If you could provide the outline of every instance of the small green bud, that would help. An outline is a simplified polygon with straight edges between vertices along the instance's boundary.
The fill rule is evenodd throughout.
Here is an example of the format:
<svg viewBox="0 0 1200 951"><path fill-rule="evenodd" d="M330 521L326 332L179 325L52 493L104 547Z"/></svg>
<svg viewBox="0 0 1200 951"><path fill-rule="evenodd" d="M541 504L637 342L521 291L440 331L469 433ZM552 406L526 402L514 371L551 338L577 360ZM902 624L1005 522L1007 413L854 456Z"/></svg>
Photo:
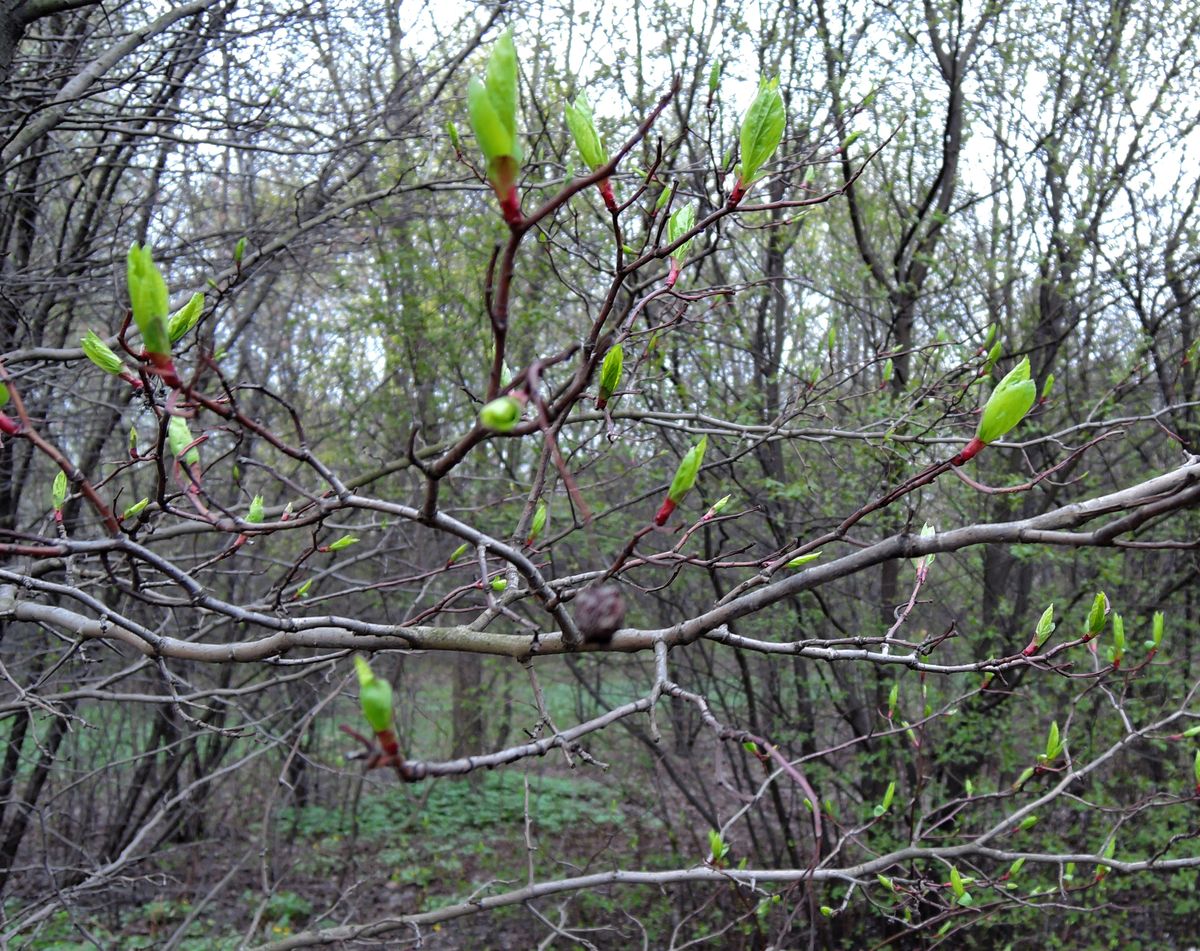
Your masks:
<svg viewBox="0 0 1200 951"><path fill-rule="evenodd" d="M787 562L786 567L792 569L798 568L817 559L823 554L820 550L816 552L808 553L794 558Z"/></svg>
<svg viewBox="0 0 1200 951"><path fill-rule="evenodd" d="M882 369L882 382L886 384L890 382L892 378L894 370L894 366L893 359L889 357L885 362Z"/></svg>
<svg viewBox="0 0 1200 951"><path fill-rule="evenodd" d="M828 917L832 917L834 914L834 909L827 905L821 905L820 908L820 912L823 916Z"/></svg>
<svg viewBox="0 0 1200 951"><path fill-rule="evenodd" d="M711 66L708 78L708 87L710 94L715 93L719 86L721 71L721 64L720 60L715 60Z"/></svg>
<svg viewBox="0 0 1200 951"><path fill-rule="evenodd" d="M138 441L137 431L135 425L131 425L128 440L128 447L131 454L136 453Z"/></svg>
<svg viewBox="0 0 1200 951"><path fill-rule="evenodd" d="M122 520L126 520L135 517L143 511L149 505L149 498L143 498L126 508L122 515Z"/></svg>
<svg viewBox="0 0 1200 951"><path fill-rule="evenodd" d="M6 406L10 399L10 394L7 385L0 383L0 407Z"/></svg>
<svg viewBox="0 0 1200 951"><path fill-rule="evenodd" d="M303 598L307 597L313 582L313 578L308 578L297 590L295 596L297 598Z"/></svg>
<svg viewBox="0 0 1200 951"><path fill-rule="evenodd" d="M608 154L601 141L595 125L592 110L586 96L581 91L573 104L568 104L565 111L566 121L580 155L588 168L594 170L608 163Z"/></svg>
<svg viewBox="0 0 1200 951"><path fill-rule="evenodd" d="M1040 648L1054 631L1056 626L1053 619L1054 613L1054 607L1052 602L1043 612L1036 626L1035 635L1036 646Z"/></svg>
<svg viewBox="0 0 1200 951"><path fill-rule="evenodd" d="M841 145L842 152L845 152L861 137L862 133L861 131L856 131L849 134L843 141Z"/></svg>
<svg viewBox="0 0 1200 951"><path fill-rule="evenodd" d="M1036 815L1031 815L1024 818L1019 825L1019 829L1022 831L1026 831L1032 828L1039 821L1039 817Z"/></svg>
<svg viewBox="0 0 1200 951"><path fill-rule="evenodd" d="M68 480L65 471L60 470L53 479L52 486L52 505L56 512L60 512L64 506L67 493Z"/></svg>
<svg viewBox="0 0 1200 951"><path fill-rule="evenodd" d="M899 683L895 682L892 686L889 692L888 700L888 704L889 718L897 707L899 696Z"/></svg>
<svg viewBox="0 0 1200 951"><path fill-rule="evenodd" d="M468 87L468 110L471 124L479 146L488 164L488 177L497 188L511 184L506 178L513 175L523 159L516 125L519 97L517 56L510 31L505 30L496 41L490 56L484 81L472 77Z"/></svg>
<svg viewBox="0 0 1200 951"><path fill-rule="evenodd" d="M543 530L546 524L548 512L548 504L543 500L539 500L534 513L526 541L526 545L531 545L536 540Z"/></svg>
<svg viewBox="0 0 1200 951"><path fill-rule="evenodd" d="M194 440L187 423L182 417L171 416L168 423L168 442L170 450L177 459L186 451L182 461L190 466L200 463L200 455L198 447L187 448Z"/></svg>
<svg viewBox="0 0 1200 951"><path fill-rule="evenodd" d="M936 557L933 553L921 556L913 560L914 567L920 576L923 578ZM923 526L918 538L925 539L936 537L936 528L926 521Z"/></svg>
<svg viewBox="0 0 1200 951"><path fill-rule="evenodd" d="M1002 354L1001 344L997 341L988 351L983 370L984 374L990 373L990 372Z"/></svg>
<svg viewBox="0 0 1200 951"><path fill-rule="evenodd" d="M1055 380L1055 376L1052 372L1047 374L1043 384L1040 397L1043 402L1048 399L1051 393Z"/></svg>
<svg viewBox="0 0 1200 951"><path fill-rule="evenodd" d="M668 202L674 193L677 186L677 182L673 182L669 187L663 189L660 193L656 201L655 208L656 212L662 209Z"/></svg>
<svg viewBox="0 0 1200 951"><path fill-rule="evenodd" d="M447 121L446 130L451 144L456 152L461 151L461 145L459 133L456 126L453 121Z"/></svg>
<svg viewBox="0 0 1200 951"><path fill-rule="evenodd" d="M450 556L447 562L447 566L452 565L468 551L470 547L469 543L464 542L457 547Z"/></svg>
<svg viewBox="0 0 1200 951"><path fill-rule="evenodd" d="M247 522L256 524L264 522L264 498L260 495L255 495L250 503L246 519Z"/></svg>
<svg viewBox="0 0 1200 951"><path fill-rule="evenodd" d="M892 880L888 877L881 874L877 874L877 880L886 889L893 892L895 891L895 886Z"/></svg>
<svg viewBox="0 0 1200 951"><path fill-rule="evenodd" d="M244 257L247 240L245 236L243 236L236 242L233 256L235 264L240 265Z"/></svg>
<svg viewBox="0 0 1200 951"><path fill-rule="evenodd" d="M346 534L341 537L326 547L327 552L334 552L342 550L351 546L360 541L358 537L351 534Z"/></svg>
<svg viewBox="0 0 1200 951"><path fill-rule="evenodd" d="M964 783L964 790L969 798L974 797L974 786L973 781L969 778L967 778Z"/></svg>
<svg viewBox="0 0 1200 951"><path fill-rule="evenodd" d="M1020 871L1026 861L1024 857L1021 857L1014 861L1010 866L1008 873L1008 877L1011 878L1015 877Z"/></svg>
<svg viewBox="0 0 1200 951"><path fill-rule="evenodd" d="M173 344L179 340L198 323L204 307L205 297L203 293L198 292L193 294L187 303L171 317L168 326L168 331L170 340Z"/></svg>
<svg viewBox="0 0 1200 951"><path fill-rule="evenodd" d="M507 580L501 577L496 577L489 583L492 590L499 593L505 591L507 588L508 584Z"/></svg>
<svg viewBox="0 0 1200 951"><path fill-rule="evenodd" d="M1161 643L1164 632L1164 614L1160 611L1156 611L1153 616L1152 623L1152 647L1157 648Z"/></svg>
<svg viewBox="0 0 1200 951"><path fill-rule="evenodd" d="M1030 371L1029 358L1025 357L998 383L984 408L977 431L977 438L986 445L1004 436L1028 413L1036 398L1036 386L1029 377Z"/></svg>
<svg viewBox="0 0 1200 951"><path fill-rule="evenodd" d="M127 370L121 358L96 334L90 329L81 340L81 345L85 355L89 360L103 371L112 375L119 375Z"/></svg>
<svg viewBox="0 0 1200 951"><path fill-rule="evenodd" d="M623 350L621 344L616 344L606 354L601 367L599 386L599 400L601 406L605 405L616 391L620 383L623 369Z"/></svg>
<svg viewBox="0 0 1200 951"><path fill-rule="evenodd" d="M892 781L890 782L883 798L882 802L874 807L873 813L876 818L883 816L890 808L894 797L896 784Z"/></svg>
<svg viewBox="0 0 1200 951"><path fill-rule="evenodd" d="M1057 722L1053 722L1049 731L1045 749L1044 760L1047 764L1052 762L1058 757L1061 752L1063 747Z"/></svg>
<svg viewBox="0 0 1200 951"><path fill-rule="evenodd" d="M962 877L955 866L951 865L950 874L950 883L954 893L957 898L962 898L966 893Z"/></svg>
<svg viewBox="0 0 1200 951"><path fill-rule="evenodd" d="M718 515L726 509L731 499L731 495L727 494L713 504L705 515L705 519L711 519Z"/></svg>
<svg viewBox="0 0 1200 951"><path fill-rule="evenodd" d="M687 452L678 467L668 491L668 498L677 505L681 503L683 499L694 485L703 461L707 443L707 437L703 436L700 441Z"/></svg>
<svg viewBox="0 0 1200 951"><path fill-rule="evenodd" d="M167 326L168 302L168 290L164 279L153 259L150 247L135 242L131 246L127 256L127 281L134 320L142 336L147 352L170 356L170 341Z"/></svg>
<svg viewBox="0 0 1200 951"><path fill-rule="evenodd" d="M510 432L520 421L523 410L521 404L514 398L510 396L502 396L486 404L480 411L479 420L484 427L494 432Z"/></svg>
<svg viewBox="0 0 1200 951"><path fill-rule="evenodd" d="M710 830L708 834L711 857L714 862L719 862L725 859L729 852L729 845L723 842L722 838L717 830Z"/></svg>
<svg viewBox="0 0 1200 951"><path fill-rule="evenodd" d="M364 717L374 732L380 733L391 729L393 720L392 699L392 690L389 683L375 675L366 660L359 655L355 655L354 661L359 684L360 702Z"/></svg>

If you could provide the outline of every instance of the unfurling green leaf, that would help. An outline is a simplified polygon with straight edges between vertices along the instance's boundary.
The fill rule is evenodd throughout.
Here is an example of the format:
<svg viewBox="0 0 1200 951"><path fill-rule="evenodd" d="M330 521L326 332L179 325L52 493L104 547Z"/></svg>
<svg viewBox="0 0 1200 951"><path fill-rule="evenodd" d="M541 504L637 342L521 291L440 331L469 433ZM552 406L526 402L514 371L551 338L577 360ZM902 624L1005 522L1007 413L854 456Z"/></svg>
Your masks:
<svg viewBox="0 0 1200 951"><path fill-rule="evenodd" d="M121 358L96 334L90 329L81 340L81 345L85 355L91 362L105 372L114 375L119 375L127 370Z"/></svg>
<svg viewBox="0 0 1200 951"><path fill-rule="evenodd" d="M346 534L341 537L326 547L327 552L334 552L342 550L351 546L360 541L358 537L351 534Z"/></svg>
<svg viewBox="0 0 1200 951"><path fill-rule="evenodd" d="M1054 607L1052 602L1043 612L1037 624L1035 634L1035 642L1038 649L1042 646L1055 629L1056 625L1053 619L1054 615Z"/></svg>
<svg viewBox="0 0 1200 951"><path fill-rule="evenodd" d="M486 404L480 411L479 418L481 425L494 432L510 432L520 420L523 410L521 403L511 396L502 396Z"/></svg>
<svg viewBox="0 0 1200 951"><path fill-rule="evenodd" d="M882 369L882 382L886 384L890 382L893 376L894 368L893 359L889 357L885 362Z"/></svg>
<svg viewBox="0 0 1200 951"><path fill-rule="evenodd" d="M55 511L61 511L66 500L68 481L65 471L60 470L53 479L52 486L52 504Z"/></svg>
<svg viewBox="0 0 1200 951"><path fill-rule="evenodd" d="M674 193L677 186L677 182L673 182L670 186L663 189L660 193L656 201L655 208L656 212L662 209L668 202Z"/></svg>
<svg viewBox="0 0 1200 951"><path fill-rule="evenodd" d="M581 92L576 98L574 104L568 104L565 111L567 124L570 130L577 148L585 164L589 169L594 170L608 163L608 154L601 141L596 127L590 105L585 95Z"/></svg>
<svg viewBox="0 0 1200 951"><path fill-rule="evenodd" d="M197 324L203 311L205 297L203 293L198 292L193 294L187 303L171 317L168 325L169 339L173 344L179 340Z"/></svg>
<svg viewBox="0 0 1200 951"><path fill-rule="evenodd" d="M1026 356L998 383L984 408L977 431L977 438L985 445L1003 437L1028 413L1036 398L1036 386L1030 378L1030 361Z"/></svg>
<svg viewBox="0 0 1200 951"><path fill-rule="evenodd" d="M1053 762L1058 757L1061 752L1063 747L1057 722L1053 722L1049 731L1045 749L1045 762L1048 764Z"/></svg>
<svg viewBox="0 0 1200 951"><path fill-rule="evenodd" d="M246 519L247 522L257 524L264 522L264 498L260 495L255 495L250 503Z"/></svg>
<svg viewBox="0 0 1200 951"><path fill-rule="evenodd" d="M308 578L297 590L295 596L297 598L306 598L313 582L313 578Z"/></svg>
<svg viewBox="0 0 1200 951"><path fill-rule="evenodd" d="M715 93L719 86L721 71L721 64L720 60L715 60L711 66L708 78L708 87L710 94Z"/></svg>
<svg viewBox="0 0 1200 951"><path fill-rule="evenodd" d="M768 81L761 79L758 92L743 120L740 138L741 161L738 170L738 177L743 190L752 183L762 166L771 159L781 140L786 122L786 112L777 79Z"/></svg>
<svg viewBox="0 0 1200 951"><path fill-rule="evenodd" d="M153 260L150 247L133 242L127 256L127 281L134 320L142 336L145 349L151 353L170 356L170 341L167 324L168 306L168 290L161 273Z"/></svg>
<svg viewBox="0 0 1200 951"><path fill-rule="evenodd" d="M177 459L186 452L182 461L190 466L200 463L200 455L198 447L187 448L194 440L186 421L182 417L171 416L168 423L168 442L171 452Z"/></svg>
<svg viewBox="0 0 1200 951"><path fill-rule="evenodd" d="M392 689L387 681L375 675L366 660L359 655L355 655L354 662L359 684L360 702L364 717L373 731L380 733L391 729L393 720L392 699Z"/></svg>
<svg viewBox="0 0 1200 951"><path fill-rule="evenodd" d="M707 443L707 437L703 436L700 441L688 450L678 467L668 491L668 498L678 506L694 485L703 461Z"/></svg>
<svg viewBox="0 0 1200 951"><path fill-rule="evenodd" d="M469 543L464 542L456 548L447 561L447 566L452 565L468 551L470 547Z"/></svg>
<svg viewBox="0 0 1200 951"><path fill-rule="evenodd" d="M676 209L671 216L668 228L668 244L673 244L695 226L695 204L689 204ZM693 239L689 239L671 252L672 259L681 265L685 259Z"/></svg>
<svg viewBox="0 0 1200 951"><path fill-rule="evenodd" d="M1088 614L1086 624L1085 639L1091 639L1098 635L1104 628L1107 620L1109 609L1108 601L1104 593L1100 592L1096 594Z"/></svg>

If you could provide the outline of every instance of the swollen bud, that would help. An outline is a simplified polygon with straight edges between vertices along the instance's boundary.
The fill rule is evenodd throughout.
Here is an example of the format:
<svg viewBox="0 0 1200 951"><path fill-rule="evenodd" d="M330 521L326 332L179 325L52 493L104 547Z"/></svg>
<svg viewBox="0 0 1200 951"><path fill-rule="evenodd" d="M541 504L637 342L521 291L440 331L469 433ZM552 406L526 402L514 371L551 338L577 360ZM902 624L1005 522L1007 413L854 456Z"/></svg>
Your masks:
<svg viewBox="0 0 1200 951"><path fill-rule="evenodd" d="M366 660L356 654L354 660L360 688L360 703L364 717L374 732L381 733L392 729L393 716L392 705L392 690L389 683L375 675Z"/></svg>
<svg viewBox="0 0 1200 951"><path fill-rule="evenodd" d="M167 435L169 447L173 455L179 458L183 456L182 461L189 465L194 465L200 463L200 455L198 447L194 446L187 448L194 440L186 421L182 417L173 416L169 418Z"/></svg>
<svg viewBox="0 0 1200 951"><path fill-rule="evenodd" d="M620 383L623 367L623 350L620 344L616 344L606 354L601 367L597 408L603 409L616 391Z"/></svg>
<svg viewBox="0 0 1200 951"><path fill-rule="evenodd" d="M358 537L351 534L346 534L324 548L325 552L337 552L353 545L360 541Z"/></svg>
<svg viewBox="0 0 1200 951"><path fill-rule="evenodd" d="M585 94L581 92L576 98L574 104L567 104L565 111L566 121L580 155L588 168L594 170L608 163L608 154L601 141L595 125L592 110Z"/></svg>
<svg viewBox="0 0 1200 951"><path fill-rule="evenodd" d="M149 505L149 498L142 498L137 502L126 508L121 517L122 520L126 520L139 514Z"/></svg>
<svg viewBox="0 0 1200 951"><path fill-rule="evenodd" d="M495 432L510 432L520 420L523 410L519 401L510 396L502 396L484 405L479 414L479 421L485 428Z"/></svg>
<svg viewBox="0 0 1200 951"><path fill-rule="evenodd" d="M519 99L517 57L510 31L505 30L498 39L489 58L485 81L472 77L468 87L468 109L471 124L480 148L487 162L487 177L498 197L506 220L511 224L519 222L521 217L516 188L516 180L522 156L516 124Z"/></svg>
<svg viewBox="0 0 1200 951"><path fill-rule="evenodd" d="M526 546L532 546L543 530L546 524L548 512L548 504L543 500L539 500L533 516L526 541Z"/></svg>
<svg viewBox="0 0 1200 951"><path fill-rule="evenodd" d="M262 495L255 495L250 504L246 518L247 522L256 524L264 522L264 500Z"/></svg>
<svg viewBox="0 0 1200 951"><path fill-rule="evenodd" d="M1090 640L1097 636L1104 628L1108 617L1109 607L1106 596L1102 592L1096 594L1088 614L1085 632L1083 638L1085 642Z"/></svg>
<svg viewBox="0 0 1200 951"><path fill-rule="evenodd" d="M673 511L695 484L703 459L707 443L707 437L703 436L700 441L687 452L678 467L667 493L667 497L655 518L655 525L663 525Z"/></svg>
<svg viewBox="0 0 1200 951"><path fill-rule="evenodd" d="M56 475L52 483L52 504L56 513L60 513L65 503L68 482L66 473L60 470Z"/></svg>

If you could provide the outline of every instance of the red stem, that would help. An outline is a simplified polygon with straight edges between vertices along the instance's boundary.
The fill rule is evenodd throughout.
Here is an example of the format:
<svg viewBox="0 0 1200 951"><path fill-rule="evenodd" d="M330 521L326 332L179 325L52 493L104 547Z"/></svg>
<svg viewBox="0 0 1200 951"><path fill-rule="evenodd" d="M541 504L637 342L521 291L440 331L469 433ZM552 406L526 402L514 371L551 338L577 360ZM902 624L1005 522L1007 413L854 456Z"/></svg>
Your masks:
<svg viewBox="0 0 1200 951"><path fill-rule="evenodd" d="M610 179L604 178L597 184L607 209L611 212L615 213L618 209L615 199Z"/></svg>
<svg viewBox="0 0 1200 951"><path fill-rule="evenodd" d="M976 455L987 445L976 436L951 460L951 464L957 467L961 466L971 459Z"/></svg>
<svg viewBox="0 0 1200 951"><path fill-rule="evenodd" d="M663 502L656 514L654 520L655 525L660 526L664 525L676 508L676 503L668 497Z"/></svg>

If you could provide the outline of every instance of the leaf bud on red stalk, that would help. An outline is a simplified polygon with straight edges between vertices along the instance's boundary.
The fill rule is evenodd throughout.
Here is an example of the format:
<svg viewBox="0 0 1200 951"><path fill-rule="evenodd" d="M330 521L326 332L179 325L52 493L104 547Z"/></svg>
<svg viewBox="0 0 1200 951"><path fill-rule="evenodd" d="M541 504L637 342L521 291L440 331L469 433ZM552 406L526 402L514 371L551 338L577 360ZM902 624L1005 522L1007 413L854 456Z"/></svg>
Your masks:
<svg viewBox="0 0 1200 951"><path fill-rule="evenodd" d="M602 143L595 125L591 108L585 94L580 92L573 104L568 104L565 111L566 121L578 150L586 166L593 171L607 164L609 160L607 151ZM610 181L607 177L597 183L606 207L611 212L615 212L617 208Z"/></svg>
<svg viewBox="0 0 1200 951"><path fill-rule="evenodd" d="M90 329L81 340L81 345L85 355L91 362L105 372L118 377L130 384L135 389L140 389L143 385L142 381L133 375L124 364L120 357L97 335Z"/></svg>
<svg viewBox="0 0 1200 951"><path fill-rule="evenodd" d="M736 207L756 180L756 176L763 165L771 159L781 140L786 122L786 113L782 97L778 89L778 79L770 80L760 79L759 89L755 99L746 113L741 127L740 142L741 161L736 169L737 181L728 201L729 208Z"/></svg>
<svg viewBox="0 0 1200 951"><path fill-rule="evenodd" d="M170 318L168 325L169 340L172 344L178 341L197 324L203 311L205 297L203 293L198 292L193 294L187 303Z"/></svg>
<svg viewBox="0 0 1200 951"><path fill-rule="evenodd" d="M522 154L516 123L519 99L517 56L510 31L506 30L498 39L490 56L484 81L472 77L468 87L468 108L470 120L480 148L487 162L487 177L499 200L504 218L511 227L519 224L522 219L516 185Z"/></svg>
<svg viewBox="0 0 1200 951"><path fill-rule="evenodd" d="M1053 632L1056 626L1053 620L1053 602L1045 610L1041 616L1036 627L1034 637L1022 652L1023 656L1031 656L1039 650Z"/></svg>
<svg viewBox="0 0 1200 951"><path fill-rule="evenodd" d="M950 462L959 467L972 458L987 445L1003 437L1028 413L1036 398L1036 386L1030 378L1029 357L1025 357L997 384L983 410L975 437Z"/></svg>
<svg viewBox="0 0 1200 951"><path fill-rule="evenodd" d="M1112 630L1114 642L1109 651L1111 664L1114 670L1118 670L1121 665L1126 644L1123 619L1120 614L1114 613L1112 617Z"/></svg>
<svg viewBox="0 0 1200 951"><path fill-rule="evenodd" d="M450 567L452 565L468 551L470 547L469 543L464 542L458 546L450 556L446 563L446 567Z"/></svg>
<svg viewBox="0 0 1200 951"><path fill-rule="evenodd" d="M399 757L399 746L393 730L392 689L387 681L375 675L367 662L360 655L355 655L355 666L360 688L360 703L364 717L378 739L386 754L391 757Z"/></svg>
<svg viewBox="0 0 1200 951"><path fill-rule="evenodd" d="M1093 639L1100 634L1105 627L1109 611L1109 605L1106 597L1102 591L1096 594L1088 614L1085 631L1082 639L1085 643Z"/></svg>
<svg viewBox="0 0 1200 951"><path fill-rule="evenodd" d="M728 505L732 495L725 495L710 507L700 521L709 521L721 513Z"/></svg>
<svg viewBox="0 0 1200 951"><path fill-rule="evenodd" d="M679 465L670 486L666 497L656 515L654 521L657 526L663 526L674 510L694 485L701 467L707 443L707 437L703 436L699 442L687 451Z"/></svg>
<svg viewBox="0 0 1200 951"><path fill-rule="evenodd" d="M168 293L166 283L153 259L150 247L133 242L127 256L127 281L134 321L141 334L146 355L167 386L178 389L182 385L172 361L168 323Z"/></svg>
<svg viewBox="0 0 1200 951"><path fill-rule="evenodd" d="M198 465L200 461L199 449L194 445L195 441L186 422L182 417L171 416L168 423L168 444L173 455L182 462L190 466Z"/></svg>
<svg viewBox="0 0 1200 951"><path fill-rule="evenodd" d="M67 476L65 471L60 470L56 475L52 483L52 502L55 521L59 523L63 522L63 514L62 510L65 503L67 492Z"/></svg>

